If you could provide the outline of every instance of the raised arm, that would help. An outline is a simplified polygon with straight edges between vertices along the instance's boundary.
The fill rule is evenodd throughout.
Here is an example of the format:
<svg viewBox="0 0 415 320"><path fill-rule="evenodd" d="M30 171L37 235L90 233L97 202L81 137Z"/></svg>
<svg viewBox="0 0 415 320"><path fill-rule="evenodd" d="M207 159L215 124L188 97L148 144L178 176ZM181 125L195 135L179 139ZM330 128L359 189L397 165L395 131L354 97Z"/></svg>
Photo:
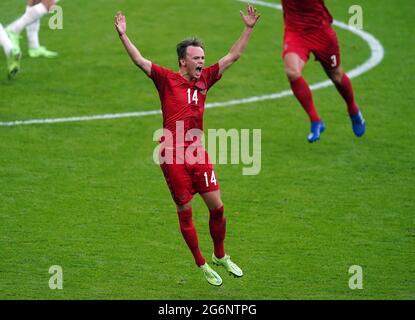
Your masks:
<svg viewBox="0 0 415 320"><path fill-rule="evenodd" d="M140 52L129 39L126 33L127 28L125 16L119 11L115 17L115 27L124 46L132 61L149 76L151 73L152 62L142 56Z"/></svg>
<svg viewBox="0 0 415 320"><path fill-rule="evenodd" d="M247 9L247 14L246 16L242 10L240 13L241 17L245 25L245 27L239 39L238 39L230 50L229 53L219 60L219 73L221 74L225 71L235 62L240 58L249 40L254 27L260 16L257 14L256 10L252 5L248 4Z"/></svg>

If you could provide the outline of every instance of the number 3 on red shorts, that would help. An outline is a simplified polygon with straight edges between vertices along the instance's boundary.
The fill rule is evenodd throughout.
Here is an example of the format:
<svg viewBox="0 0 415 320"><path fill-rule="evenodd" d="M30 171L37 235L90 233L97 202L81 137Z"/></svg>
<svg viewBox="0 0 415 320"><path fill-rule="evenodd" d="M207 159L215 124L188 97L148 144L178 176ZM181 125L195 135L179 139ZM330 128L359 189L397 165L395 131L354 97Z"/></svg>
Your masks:
<svg viewBox="0 0 415 320"><path fill-rule="evenodd" d="M331 67L336 67L337 65L337 57L336 55L332 55L331 58L332 62Z"/></svg>

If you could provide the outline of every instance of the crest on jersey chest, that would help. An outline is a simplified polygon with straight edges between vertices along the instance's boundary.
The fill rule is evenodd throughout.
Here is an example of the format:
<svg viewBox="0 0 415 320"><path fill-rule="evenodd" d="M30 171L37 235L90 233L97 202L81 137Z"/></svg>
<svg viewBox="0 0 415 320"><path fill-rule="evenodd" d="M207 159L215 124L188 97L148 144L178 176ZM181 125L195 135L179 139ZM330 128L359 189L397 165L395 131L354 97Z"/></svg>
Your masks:
<svg viewBox="0 0 415 320"><path fill-rule="evenodd" d="M203 77L201 77L195 84L195 86L200 94L205 95L207 94L207 84Z"/></svg>

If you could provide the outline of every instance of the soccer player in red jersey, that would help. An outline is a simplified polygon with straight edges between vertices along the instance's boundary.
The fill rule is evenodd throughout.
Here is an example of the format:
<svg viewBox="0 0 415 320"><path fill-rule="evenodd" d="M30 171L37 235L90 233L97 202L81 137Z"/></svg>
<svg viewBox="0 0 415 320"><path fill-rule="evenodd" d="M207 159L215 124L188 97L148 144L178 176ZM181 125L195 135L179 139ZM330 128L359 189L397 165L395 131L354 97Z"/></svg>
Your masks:
<svg viewBox="0 0 415 320"><path fill-rule="evenodd" d="M355 101L351 82L349 78L343 70L340 64L340 51L337 36L331 25L334 20L325 5L324 0L282 0L285 29L284 37L283 58L287 76L294 94L309 116L311 123L311 131L308 137L308 141L312 143L316 141L320 138L320 134L325 130L325 125L318 114L314 104L311 91L308 84L302 76L302 71L309 58L310 52L314 53L315 58L320 62L326 73L333 82L346 103L349 115L351 119L353 131L358 138L365 133L365 121Z"/></svg>
<svg viewBox="0 0 415 320"><path fill-rule="evenodd" d="M247 15L239 11L245 27L240 37L227 54L215 64L209 67L205 67L205 55L202 43L197 38L188 38L177 45L179 72L174 72L158 65L143 57L126 35L126 18L120 11L115 18L115 26L121 40L133 62L146 74L152 79L159 93L163 116L163 124L164 130L169 130L175 139L181 134L186 134L194 129L203 130L203 119L204 105L208 90L220 79L222 74L235 62L240 58L248 42L259 16L251 5L248 5L248 11ZM226 228L226 222L218 182L207 152L200 145L196 147L185 141L179 143L175 143L172 148L173 162L160 164L162 170L173 198L176 204L181 232L197 264L201 269L207 281L213 285L222 285L222 278L208 265L199 248L196 230L192 220L192 199L194 194L199 193L209 209L209 227L214 246L214 252L212 256L213 263L225 267L227 271L240 278L243 274L242 270L231 260L229 255L225 253L224 244ZM197 154L197 162L189 162L187 158L183 159L183 151L187 151L192 148L190 154ZM176 132L177 128L183 128L182 132Z"/></svg>

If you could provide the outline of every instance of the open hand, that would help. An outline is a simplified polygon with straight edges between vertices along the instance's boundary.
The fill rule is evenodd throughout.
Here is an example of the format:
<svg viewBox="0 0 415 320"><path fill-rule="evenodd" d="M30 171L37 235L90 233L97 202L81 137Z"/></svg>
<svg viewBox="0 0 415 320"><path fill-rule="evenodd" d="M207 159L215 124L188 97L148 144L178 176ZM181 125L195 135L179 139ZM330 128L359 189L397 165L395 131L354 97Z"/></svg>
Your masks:
<svg viewBox="0 0 415 320"><path fill-rule="evenodd" d="M123 15L121 11L119 11L115 17L115 26L118 33L121 36L125 34L127 29L126 23L126 19L124 15Z"/></svg>
<svg viewBox="0 0 415 320"><path fill-rule="evenodd" d="M260 16L261 15L257 14L257 10L250 4L248 4L247 7L247 15L245 15L243 11L240 11L241 18L242 18L246 26L250 28L253 28L260 17Z"/></svg>

